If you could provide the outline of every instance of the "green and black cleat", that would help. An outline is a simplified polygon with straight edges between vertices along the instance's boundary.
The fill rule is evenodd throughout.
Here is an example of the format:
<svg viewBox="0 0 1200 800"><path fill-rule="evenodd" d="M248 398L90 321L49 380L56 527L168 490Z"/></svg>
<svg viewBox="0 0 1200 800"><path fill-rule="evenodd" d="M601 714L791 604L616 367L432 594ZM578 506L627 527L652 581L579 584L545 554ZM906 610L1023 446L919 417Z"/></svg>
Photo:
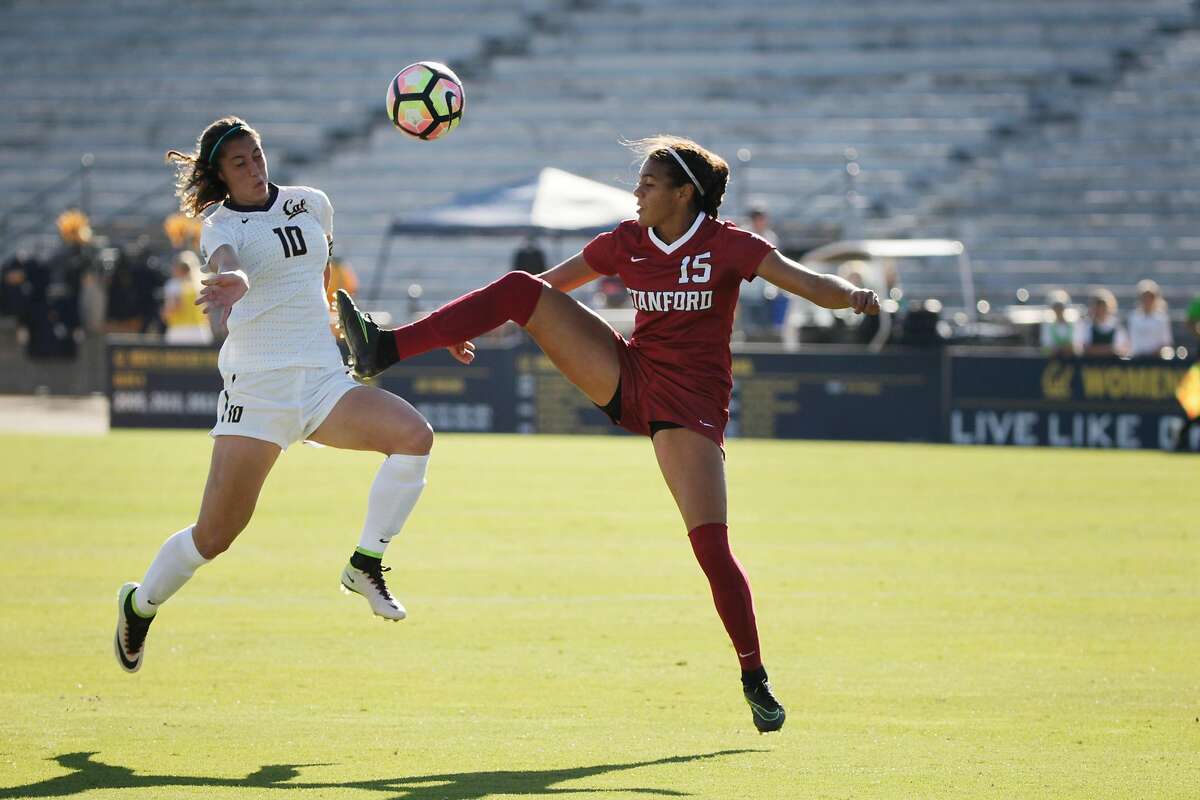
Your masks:
<svg viewBox="0 0 1200 800"><path fill-rule="evenodd" d="M351 297L344 290L338 289L335 296L339 325L350 352L350 365L355 375L361 378L370 378L384 371L391 364L383 364L379 354L381 337L389 334L381 330L369 315L360 312Z"/></svg>
<svg viewBox="0 0 1200 800"><path fill-rule="evenodd" d="M749 686L744 686L744 697L752 711L752 716L755 727L761 733L767 733L781 730L786 718L786 713L784 708L774 696L769 682L765 678Z"/></svg>

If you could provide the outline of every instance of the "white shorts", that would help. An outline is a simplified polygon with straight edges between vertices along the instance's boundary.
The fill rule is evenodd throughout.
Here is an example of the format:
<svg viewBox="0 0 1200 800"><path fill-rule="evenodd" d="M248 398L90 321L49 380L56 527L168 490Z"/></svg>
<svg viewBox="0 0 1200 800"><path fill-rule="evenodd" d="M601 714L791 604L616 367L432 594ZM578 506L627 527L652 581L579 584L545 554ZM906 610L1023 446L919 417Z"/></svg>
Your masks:
<svg viewBox="0 0 1200 800"><path fill-rule="evenodd" d="M214 437L225 435L245 436L274 443L284 450L292 443L306 439L319 427L344 394L360 385L350 377L345 367L295 367L274 370L225 375L225 389L218 394L217 422L209 434Z"/></svg>

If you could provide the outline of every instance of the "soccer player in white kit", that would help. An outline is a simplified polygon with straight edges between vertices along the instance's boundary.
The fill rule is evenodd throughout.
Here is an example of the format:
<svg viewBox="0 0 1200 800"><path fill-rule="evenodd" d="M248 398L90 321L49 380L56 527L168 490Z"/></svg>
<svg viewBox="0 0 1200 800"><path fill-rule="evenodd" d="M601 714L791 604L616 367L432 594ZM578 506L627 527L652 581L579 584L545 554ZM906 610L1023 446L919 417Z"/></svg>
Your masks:
<svg viewBox="0 0 1200 800"><path fill-rule="evenodd" d="M225 385L218 398L212 459L198 519L166 540L140 583L126 583L120 590L115 652L122 669L134 673L141 667L146 633L160 607L202 566L227 549L250 520L261 489L279 454L294 442L307 440L338 448L381 452L386 457L371 486L361 539L340 577L344 588L364 596L375 614L390 620L404 619L406 611L387 590L381 562L387 544L401 529L423 490L433 433L429 423L405 400L382 390L358 384L348 375L330 328L322 275L332 246L332 207L325 193L308 187L281 187L270 183L260 136L241 119L226 116L205 128L192 155L170 150L166 157L177 164L180 205L186 213L198 214L216 206L203 220L200 251L210 274L197 302L208 313L221 313L229 331L217 361Z"/></svg>

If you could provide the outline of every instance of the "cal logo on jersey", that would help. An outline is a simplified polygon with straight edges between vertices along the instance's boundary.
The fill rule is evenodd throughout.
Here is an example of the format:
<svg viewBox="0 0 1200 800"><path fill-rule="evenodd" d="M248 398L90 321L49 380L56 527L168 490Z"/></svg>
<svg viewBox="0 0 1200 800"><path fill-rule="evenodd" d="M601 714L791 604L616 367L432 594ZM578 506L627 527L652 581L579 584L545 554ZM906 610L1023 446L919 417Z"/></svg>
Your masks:
<svg viewBox="0 0 1200 800"><path fill-rule="evenodd" d="M307 198L295 202L291 199L286 200L283 206L283 211L290 220L300 214L308 212L307 205Z"/></svg>

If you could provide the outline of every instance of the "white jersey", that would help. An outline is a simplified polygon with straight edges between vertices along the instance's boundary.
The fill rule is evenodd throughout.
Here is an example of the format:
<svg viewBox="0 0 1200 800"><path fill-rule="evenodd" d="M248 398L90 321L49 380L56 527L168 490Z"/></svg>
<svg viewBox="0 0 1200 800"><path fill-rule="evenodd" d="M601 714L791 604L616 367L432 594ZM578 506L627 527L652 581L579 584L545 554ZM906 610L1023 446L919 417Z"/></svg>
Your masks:
<svg viewBox="0 0 1200 800"><path fill-rule="evenodd" d="M308 187L281 187L270 184L267 204L257 207L238 206L228 199L204 219L200 240L201 256L205 262L222 244L231 246L249 280L249 291L235 303L228 320L229 334L219 354L218 366L222 374L254 372L289 367L326 367L342 365L340 353L331 331L322 274L328 258L327 237L332 238L332 207L325 193Z"/></svg>

